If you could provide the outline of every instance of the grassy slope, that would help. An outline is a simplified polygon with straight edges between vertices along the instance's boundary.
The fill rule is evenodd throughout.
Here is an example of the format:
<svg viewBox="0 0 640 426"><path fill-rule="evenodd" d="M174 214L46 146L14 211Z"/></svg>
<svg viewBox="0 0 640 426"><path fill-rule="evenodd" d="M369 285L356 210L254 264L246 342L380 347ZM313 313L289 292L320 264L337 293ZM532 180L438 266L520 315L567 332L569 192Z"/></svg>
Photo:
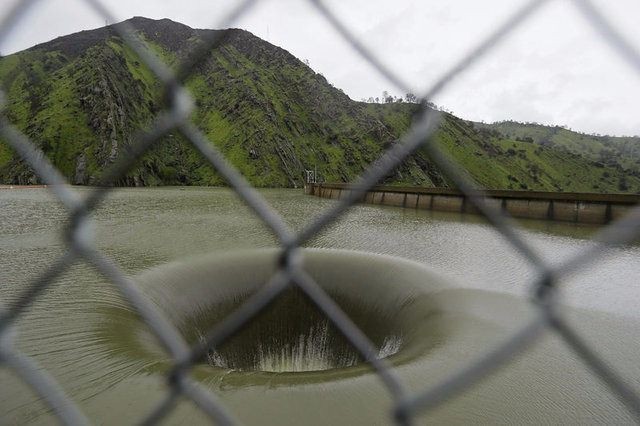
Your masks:
<svg viewBox="0 0 640 426"><path fill-rule="evenodd" d="M577 132L558 126L548 126L536 124L507 121L490 124L473 123L476 127L496 130L506 137L522 139L530 138L534 143L559 147L586 157L593 161L613 166L619 166L631 172L640 170L640 136L623 137L592 135Z"/></svg>
<svg viewBox="0 0 640 426"><path fill-rule="evenodd" d="M185 84L196 100L197 108L191 119L252 184L259 186L293 186L301 184L302 170L317 167L327 181L350 181L358 175L408 128L416 106L409 104L367 104L355 102L287 52L240 30L231 30L225 43L193 71ZM38 144L52 161L72 182L97 184L101 172L120 155L125 155L136 129L146 126L160 110L160 85L135 54L107 29L101 29L70 36L0 59L0 79L8 97L7 117ZM519 135L481 129L447 114L434 140L481 185L491 188L611 192L640 190L640 180L618 164L597 162L591 149L598 150L586 142L568 148L560 131L555 137L558 142L544 145L518 141ZM162 139L119 184L125 185L196 184L216 185L225 183L175 132ZM167 63L176 64L197 40L198 32L176 23L140 19L135 22L154 53ZM419 151L386 179L385 183L409 185L441 186L449 184L423 151ZM11 153L5 144L0 144L0 182L35 183L33 173ZM621 141L618 149L631 149Z"/></svg>
<svg viewBox="0 0 640 426"><path fill-rule="evenodd" d="M446 113L440 130L433 139L451 159L466 170L473 180L483 187L494 189L535 190L575 192L640 192L640 177L632 171L626 170L615 164L597 162L589 154L579 155L580 149L571 150L560 144L538 144L514 139L523 135L508 137L496 131L477 131L469 127L468 123ZM386 112L387 120L394 123L398 132L402 132L406 127L408 122L402 118L410 116L410 112L399 112L409 106L396 104L386 106L382 111L391 110L391 114Z"/></svg>

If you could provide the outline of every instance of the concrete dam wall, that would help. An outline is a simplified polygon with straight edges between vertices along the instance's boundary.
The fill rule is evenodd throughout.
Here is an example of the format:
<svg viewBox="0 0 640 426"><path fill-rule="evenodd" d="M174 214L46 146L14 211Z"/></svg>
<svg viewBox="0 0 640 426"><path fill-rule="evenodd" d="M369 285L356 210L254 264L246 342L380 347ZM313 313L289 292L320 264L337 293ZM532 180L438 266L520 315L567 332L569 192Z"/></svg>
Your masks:
<svg viewBox="0 0 640 426"><path fill-rule="evenodd" d="M487 202L493 204L513 217L565 221L579 223L605 224L622 216L635 205L640 203L640 195L626 194L574 193L497 190L486 190ZM368 191L361 201L365 203L429 210L475 214L477 210L459 190L444 188L377 186ZM350 184L307 183L305 187L305 194L327 198L339 199L348 195L352 188Z"/></svg>

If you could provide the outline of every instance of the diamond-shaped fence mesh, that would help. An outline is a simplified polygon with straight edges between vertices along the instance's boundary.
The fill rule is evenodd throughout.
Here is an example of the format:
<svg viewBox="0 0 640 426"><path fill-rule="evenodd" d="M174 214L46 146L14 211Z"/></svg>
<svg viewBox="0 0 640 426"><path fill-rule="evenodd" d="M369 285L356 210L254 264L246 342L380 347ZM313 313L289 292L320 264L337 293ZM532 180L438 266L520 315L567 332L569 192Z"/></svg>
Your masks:
<svg viewBox="0 0 640 426"><path fill-rule="evenodd" d="M179 398L189 398L216 423L235 424L234 416L214 393L200 385L190 375L190 370L209 350L224 343L289 288L296 287L307 295L374 369L392 398L393 408L387 421L410 425L417 414L433 408L471 386L523 352L547 329L555 332L640 421L640 398L571 327L556 303L556 282L570 271L600 256L605 245L632 242L640 233L640 207L634 208L628 215L602 229L594 238L597 244L556 267L542 260L520 235L506 213L484 202L483 192L472 185L462 169L451 161L430 139L439 124L439 112L427 107L430 99L442 92L457 75L465 71L546 4L545 0L533 0L521 7L447 71L420 98L421 112L407 132L354 182L348 196L338 201L295 234L282 219L189 119L195 103L182 84L194 68L214 48L224 42L225 32L216 32L196 47L178 67L170 68L157 58L136 35L136 29L125 23L113 27L163 84L167 104L147 129L138 131L131 149L106 170L100 184L81 198L38 148L4 116L0 116L0 135L31 167L68 211L68 224L65 231L66 252L24 290L0 315L0 363L14 372L42 398L61 421L71 424L89 423L75 402L68 397L52 376L14 346L14 328L30 305L73 263L85 262L94 267L116 287L151 329L172 359L173 367L168 377L166 395L142 422L155 423L171 412ZM362 198L364 194L420 147L425 148L435 163L506 240L536 268L537 275L531 284L536 315L531 321L490 351L434 386L417 392L409 392L388 361L379 357L379 351L353 321L304 269L300 247L337 219ZM91 233L91 214L118 180L168 132L178 132L221 174L246 204L271 229L282 249L275 275L237 309L206 334L200 343L190 347L183 336L112 259L99 250ZM588 0L574 0L575 9L611 47L640 74L640 54ZM315 9L373 68L404 93L415 92L394 71L383 64L321 0L309 0ZM0 21L0 40L6 38L19 23L21 16L38 2L26 0L18 2ZM251 9L258 0L243 0L216 27L225 28ZM113 23L111 12L98 0L85 0L98 14Z"/></svg>

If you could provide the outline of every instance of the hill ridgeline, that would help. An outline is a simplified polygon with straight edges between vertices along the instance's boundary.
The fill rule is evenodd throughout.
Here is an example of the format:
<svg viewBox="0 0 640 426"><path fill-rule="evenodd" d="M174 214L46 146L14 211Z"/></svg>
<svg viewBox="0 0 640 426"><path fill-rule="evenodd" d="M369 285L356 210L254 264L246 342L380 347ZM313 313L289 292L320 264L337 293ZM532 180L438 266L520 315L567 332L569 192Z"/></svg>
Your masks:
<svg viewBox="0 0 640 426"><path fill-rule="evenodd" d="M224 42L193 69L185 84L195 98L197 107L191 119L254 186L266 187L293 187L302 185L304 169L316 168L326 181L344 182L353 180L408 128L418 105L402 102L379 104L356 102L288 52L241 29L199 30L166 19L158 20L136 17L128 21L161 59L174 67L210 32L225 31ZM116 34L112 25L61 37L0 59L0 81L7 96L5 113L9 120L30 137L73 184L98 185L102 171L130 148L135 130L146 127L161 107L162 86L131 49ZM637 138L591 137L563 129L549 136L549 127L506 122L489 125L469 122L446 113L433 141L465 168L478 185L489 188L584 192L640 192L640 151ZM224 185L224 181L178 134L167 135L117 185L127 186L186 185ZM449 182L420 149L381 183L429 186L450 186ZM40 183L32 170L0 140L0 184L31 184Z"/></svg>

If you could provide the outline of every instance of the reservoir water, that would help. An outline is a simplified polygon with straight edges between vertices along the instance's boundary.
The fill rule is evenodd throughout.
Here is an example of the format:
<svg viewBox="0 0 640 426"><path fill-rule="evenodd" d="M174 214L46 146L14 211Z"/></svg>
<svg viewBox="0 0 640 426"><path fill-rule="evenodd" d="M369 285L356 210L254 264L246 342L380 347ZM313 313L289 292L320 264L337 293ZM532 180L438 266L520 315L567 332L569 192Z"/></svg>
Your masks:
<svg viewBox="0 0 640 426"><path fill-rule="evenodd" d="M410 313L396 319L393 299L379 301L376 312L354 307L354 314L385 318L370 327L386 356L397 357L415 336L419 351L396 365L410 390L421 390L471 362L516 329L531 313L527 300L534 273L532 265L482 219L473 216L360 204L306 245L310 248L349 249L378 255L340 255L354 266L345 276L366 277L367 262L383 271L425 267L424 296L440 308L427 315ZM58 279L19 320L15 331L17 346L49 371L93 422L105 424L135 423L167 393L163 374L167 361L162 352L145 348L146 329L112 285L84 263L77 263ZM345 351L320 319L310 321L313 332L299 341L303 351L275 351L266 340L256 350L269 350L268 356L248 359L232 358L233 352L210 354L210 363L194 369L194 377L221 397L237 420L250 424L389 424L387 414L391 401L380 381L347 355L316 354L317 343L329 341L339 354ZM211 260L239 250L276 247L276 241L262 223L239 200L231 190L219 188L116 189L93 215L97 245L129 274L141 277L142 287L154 273L147 271L175 261L209 255ZM453 400L419 418L419 422L462 423L480 422L529 423L633 423L633 416L557 337L549 333L507 366ZM636 391L640 391L640 246L632 245L606 249L601 259L562 280L562 302L573 325ZM0 300L4 307L20 290L64 252L61 232L67 213L45 189L0 190ZM585 225L523 220L520 233L548 262L559 263L593 244L587 239L599 228ZM0 370L0 424L49 424L52 418L42 403L5 368ZM294 229L299 229L335 201L303 195L301 190L261 190L263 195ZM148 293L169 316L185 303L175 285L166 283L161 297L152 283ZM183 400L167 419L168 424L204 423L209 420L191 403ZM198 334L191 324L204 324L211 319L204 315L190 317L184 332ZM321 358L305 372L300 371L298 358ZM398 323L402 336L384 325ZM307 310L301 309L296 318L310 318ZM292 317L277 318L272 320L287 325ZM388 256L409 260L405 264Z"/></svg>

